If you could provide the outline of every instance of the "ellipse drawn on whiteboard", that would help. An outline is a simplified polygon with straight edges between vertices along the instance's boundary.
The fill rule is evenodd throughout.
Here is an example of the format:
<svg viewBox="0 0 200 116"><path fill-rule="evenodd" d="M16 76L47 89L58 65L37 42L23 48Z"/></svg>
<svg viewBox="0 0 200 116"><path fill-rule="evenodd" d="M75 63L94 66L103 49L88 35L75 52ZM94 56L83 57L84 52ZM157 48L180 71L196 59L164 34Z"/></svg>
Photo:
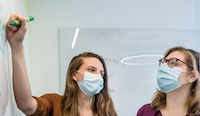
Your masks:
<svg viewBox="0 0 200 116"><path fill-rule="evenodd" d="M152 50L150 51L142 51L127 53L125 57L123 58L122 58L120 62L125 65L147 65L158 64L159 59L164 57L163 56L163 55L160 54L164 52L162 51L158 51Z"/></svg>

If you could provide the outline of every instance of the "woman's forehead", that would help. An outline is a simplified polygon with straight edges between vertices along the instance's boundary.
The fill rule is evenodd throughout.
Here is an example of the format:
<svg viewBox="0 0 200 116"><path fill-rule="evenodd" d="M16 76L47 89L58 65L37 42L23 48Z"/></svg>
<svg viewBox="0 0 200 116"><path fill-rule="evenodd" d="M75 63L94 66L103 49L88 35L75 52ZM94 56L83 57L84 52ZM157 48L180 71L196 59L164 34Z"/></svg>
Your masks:
<svg viewBox="0 0 200 116"><path fill-rule="evenodd" d="M103 65L99 59L97 58L91 57L87 57L89 58L83 58L83 64L81 64L85 67L92 66L100 70L103 70Z"/></svg>
<svg viewBox="0 0 200 116"><path fill-rule="evenodd" d="M171 52L166 58L166 59L175 58L179 59L184 61L185 60L185 56L183 52L179 51L173 51L175 52Z"/></svg>

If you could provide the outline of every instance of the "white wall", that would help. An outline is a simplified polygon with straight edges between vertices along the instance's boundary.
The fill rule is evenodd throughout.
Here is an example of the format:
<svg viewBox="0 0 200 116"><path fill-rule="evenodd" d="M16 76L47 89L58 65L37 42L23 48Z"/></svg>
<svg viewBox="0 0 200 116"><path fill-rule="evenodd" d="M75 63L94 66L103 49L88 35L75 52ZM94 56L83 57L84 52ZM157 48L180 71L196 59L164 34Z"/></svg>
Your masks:
<svg viewBox="0 0 200 116"><path fill-rule="evenodd" d="M155 0L122 0L101 0L97 1L87 0L47 0L30 0L29 6L30 8L30 15L35 16L35 21L31 22L30 28L30 32L31 70L31 84L33 95L40 96L46 93L60 93L59 72L59 49L58 28L73 28L77 27L84 28L106 28L135 29L196 29L196 11L196 7L199 6L196 1L186 0L169 0L165 1Z"/></svg>
<svg viewBox="0 0 200 116"><path fill-rule="evenodd" d="M197 28L196 26L197 30L197 44L196 42L197 46L200 46L200 9L199 4L200 6L200 1L198 0L196 0L196 13L197 19L196 17L196 22ZM200 53L200 47L199 47L197 49Z"/></svg>
<svg viewBox="0 0 200 116"><path fill-rule="evenodd" d="M200 6L200 1L198 0L196 0L196 13L197 19L196 17L197 29L199 29L200 31L200 9L199 4Z"/></svg>

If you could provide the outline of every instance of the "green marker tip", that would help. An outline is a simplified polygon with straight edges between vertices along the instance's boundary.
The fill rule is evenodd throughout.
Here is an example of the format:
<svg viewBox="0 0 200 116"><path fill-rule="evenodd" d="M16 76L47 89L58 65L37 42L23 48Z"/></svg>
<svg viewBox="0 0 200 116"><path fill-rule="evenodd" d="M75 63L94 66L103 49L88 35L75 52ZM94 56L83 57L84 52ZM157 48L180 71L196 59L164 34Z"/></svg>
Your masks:
<svg viewBox="0 0 200 116"><path fill-rule="evenodd" d="M32 16L28 16L30 21L34 20L34 17Z"/></svg>

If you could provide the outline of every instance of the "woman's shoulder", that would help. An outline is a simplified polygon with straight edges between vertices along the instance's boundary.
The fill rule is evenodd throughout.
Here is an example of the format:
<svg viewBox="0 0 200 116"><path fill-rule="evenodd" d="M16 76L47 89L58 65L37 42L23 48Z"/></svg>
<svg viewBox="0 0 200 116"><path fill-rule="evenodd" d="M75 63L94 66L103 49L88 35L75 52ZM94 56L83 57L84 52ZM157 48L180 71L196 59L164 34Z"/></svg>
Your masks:
<svg viewBox="0 0 200 116"><path fill-rule="evenodd" d="M151 104L149 103L150 104L146 104L141 107L138 111L137 116L148 116L146 115L150 116L154 116L155 115L157 111L151 108Z"/></svg>
<svg viewBox="0 0 200 116"><path fill-rule="evenodd" d="M50 114L52 112L50 111L55 112L60 112L61 102L62 96L54 93L50 93L52 94L45 94L39 97L32 96L34 97L32 98L35 98L37 102L37 107L36 111L30 116L44 116L44 115L46 116L46 114Z"/></svg>
<svg viewBox="0 0 200 116"><path fill-rule="evenodd" d="M38 100L41 99L39 100L44 100L51 101L57 99L62 99L62 96L56 93L49 93L45 94L39 97L33 96L33 98L36 98L34 99Z"/></svg>
<svg viewBox="0 0 200 116"><path fill-rule="evenodd" d="M41 96L42 97L48 96L55 97L62 97L62 96L56 93L47 93Z"/></svg>
<svg viewBox="0 0 200 116"><path fill-rule="evenodd" d="M149 103L144 105L140 108L140 110L145 111L150 111L148 110L153 111L157 111L151 108L151 104Z"/></svg>
<svg viewBox="0 0 200 116"><path fill-rule="evenodd" d="M48 93L43 95L39 98L53 99L55 100L56 99L62 99L62 96L56 93Z"/></svg>
<svg viewBox="0 0 200 116"><path fill-rule="evenodd" d="M45 94L44 94L41 96L39 97L62 97L62 96L56 93L47 93Z"/></svg>

